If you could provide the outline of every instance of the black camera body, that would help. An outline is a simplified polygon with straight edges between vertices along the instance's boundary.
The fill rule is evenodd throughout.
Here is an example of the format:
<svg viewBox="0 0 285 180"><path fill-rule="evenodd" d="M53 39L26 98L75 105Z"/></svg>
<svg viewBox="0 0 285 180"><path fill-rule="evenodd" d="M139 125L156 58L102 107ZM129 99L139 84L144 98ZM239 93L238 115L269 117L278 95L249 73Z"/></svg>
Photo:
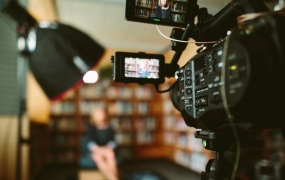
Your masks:
<svg viewBox="0 0 285 180"><path fill-rule="evenodd" d="M178 78L178 82L172 91L172 98L174 105L181 113L187 125L196 128L206 130L214 130L228 123L223 102L222 93L222 85L225 84L226 100L230 110L234 118L234 123L245 128L261 128L261 129L285 127L284 113L285 89L285 16L271 15L266 15L252 21L244 27L235 29L229 37L228 35L229 40L223 39L211 47L199 53L189 60L187 64L176 72ZM225 80L222 82L222 68L225 68Z"/></svg>
<svg viewBox="0 0 285 180"><path fill-rule="evenodd" d="M158 85L164 82L165 77L177 76L177 81L172 87L171 95L174 106L180 111L187 125L199 129L216 131L221 127L229 124L225 106L228 105L231 114L235 125L245 128L245 129L254 128L266 129L271 128L285 128L283 109L285 98L285 39L284 35L285 29L285 16L278 14L269 13L267 8L262 1L246 0L237 0L231 3L226 6L214 16L207 14L206 8L201 8L197 11L196 1L189 0L191 7L187 9L194 14L189 17L190 21L187 21L187 25L176 38L186 41L191 37L197 41L213 41L224 38L213 45L202 42L204 49L200 51L193 57L181 68L177 64L182 53L186 46L180 42L172 43L172 48L176 51L170 64L165 64L163 55L154 54L117 52L113 58L114 69L113 72L113 79L115 82L144 84L149 83L154 84L158 92L165 92L169 90L158 91ZM147 59L157 59L159 64L155 78L147 76L143 77L139 75L129 75L126 58ZM244 13L263 12L268 12L267 14L251 20L246 21L242 27L237 27L237 17L240 16L238 10ZM194 24L194 18L195 12L198 18L197 24ZM231 35L226 36L226 32L234 28ZM133 4L130 9L135 8Z"/></svg>

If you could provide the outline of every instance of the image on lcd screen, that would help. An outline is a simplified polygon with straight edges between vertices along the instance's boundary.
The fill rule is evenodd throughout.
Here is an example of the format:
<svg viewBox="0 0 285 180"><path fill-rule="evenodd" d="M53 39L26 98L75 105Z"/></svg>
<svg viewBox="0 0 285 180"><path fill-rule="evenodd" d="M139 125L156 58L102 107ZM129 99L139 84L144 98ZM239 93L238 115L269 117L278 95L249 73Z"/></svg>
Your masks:
<svg viewBox="0 0 285 180"><path fill-rule="evenodd" d="M140 78L155 79L159 79L159 59L143 58L126 57L125 60L125 77Z"/></svg>
<svg viewBox="0 0 285 180"><path fill-rule="evenodd" d="M177 1L171 0L135 0L135 7L134 16L141 18L150 19L151 19L158 22L160 21L167 22L185 23L185 18L187 7L188 0L181 0Z"/></svg>

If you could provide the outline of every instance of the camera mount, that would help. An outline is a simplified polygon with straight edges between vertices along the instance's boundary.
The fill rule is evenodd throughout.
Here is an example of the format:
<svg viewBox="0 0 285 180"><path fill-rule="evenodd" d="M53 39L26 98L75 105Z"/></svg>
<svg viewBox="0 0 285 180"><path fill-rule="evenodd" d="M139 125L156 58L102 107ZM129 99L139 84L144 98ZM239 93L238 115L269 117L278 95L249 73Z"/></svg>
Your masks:
<svg viewBox="0 0 285 180"><path fill-rule="evenodd" d="M234 135L230 126L226 126L216 131L203 130L195 132L195 138L202 139L202 143L204 148L208 150L216 151L216 159L209 160L206 166L205 171L201 173L201 180L227 180L231 179L233 168L233 163L224 159L224 151L235 151L237 144ZM245 131L240 128L238 130L238 135L242 147L252 146L250 147L263 147L263 142L250 140L248 138ZM236 177L235 180L240 180L240 178Z"/></svg>

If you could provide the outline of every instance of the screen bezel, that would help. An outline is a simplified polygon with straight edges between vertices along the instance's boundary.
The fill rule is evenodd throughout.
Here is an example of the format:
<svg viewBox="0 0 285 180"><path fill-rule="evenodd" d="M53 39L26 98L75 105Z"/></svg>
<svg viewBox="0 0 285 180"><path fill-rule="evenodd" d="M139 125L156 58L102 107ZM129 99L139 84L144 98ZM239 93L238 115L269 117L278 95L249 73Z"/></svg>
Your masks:
<svg viewBox="0 0 285 180"><path fill-rule="evenodd" d="M138 53L120 52L116 52L115 55L115 64L118 66L119 72L117 72L116 78L117 82L130 83L149 84L159 84L164 82L165 78L164 72L165 64L165 60L164 55L160 54L154 54ZM159 78L155 79L153 78L147 79L149 78L128 77L125 76L125 58L130 58L128 57L137 58L154 59L158 59L159 61L159 70L158 74Z"/></svg>
<svg viewBox="0 0 285 180"><path fill-rule="evenodd" d="M195 15L195 13L194 13L197 9L198 5L197 4L197 0L187 0L188 4L187 5L187 10L185 16L185 21L184 23L178 22L171 22L161 19L159 20L161 21L154 21L153 19L149 19L135 16L135 0L126 0L125 17L126 20L131 21L146 23L150 24L154 24L170 26L182 27L186 27L186 26L189 21L194 19ZM155 19L157 19L156 17Z"/></svg>

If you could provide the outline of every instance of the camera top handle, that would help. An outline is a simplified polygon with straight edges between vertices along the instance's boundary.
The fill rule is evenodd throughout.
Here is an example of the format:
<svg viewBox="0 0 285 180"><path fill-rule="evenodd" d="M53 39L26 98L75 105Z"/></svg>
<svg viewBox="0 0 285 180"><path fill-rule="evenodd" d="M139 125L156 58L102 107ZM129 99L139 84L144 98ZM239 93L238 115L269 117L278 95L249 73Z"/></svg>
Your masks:
<svg viewBox="0 0 285 180"><path fill-rule="evenodd" d="M173 29L171 35L173 38L181 40L186 42L190 37L197 41L216 41L226 36L227 31L231 29L237 25L237 18L240 14L240 12L245 13L249 13L265 11L269 11L268 9L262 1L250 0L234 0L213 16L209 15L206 8L201 8L197 5L193 8L188 21L187 25L184 30L176 28ZM172 48L175 52L173 57L169 66L166 66L167 77L174 77L175 71L177 71L179 67L177 64L181 56L187 45L187 43L184 43L172 41ZM195 26L194 20L197 15L198 17L198 22Z"/></svg>

